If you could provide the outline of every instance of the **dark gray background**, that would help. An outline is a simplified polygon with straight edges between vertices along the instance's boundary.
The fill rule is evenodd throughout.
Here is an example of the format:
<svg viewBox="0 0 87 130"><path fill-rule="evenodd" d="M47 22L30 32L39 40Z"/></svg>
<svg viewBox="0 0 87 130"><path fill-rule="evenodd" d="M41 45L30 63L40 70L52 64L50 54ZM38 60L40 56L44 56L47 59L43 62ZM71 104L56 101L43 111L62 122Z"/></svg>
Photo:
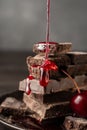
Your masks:
<svg viewBox="0 0 87 130"><path fill-rule="evenodd" d="M40 41L45 41L46 15L46 0L0 0L0 50L31 50L34 43L36 43ZM73 44L73 49L76 50L87 50L87 4L87 0L51 0L51 20L50 39L51 41L62 42L72 42Z"/></svg>

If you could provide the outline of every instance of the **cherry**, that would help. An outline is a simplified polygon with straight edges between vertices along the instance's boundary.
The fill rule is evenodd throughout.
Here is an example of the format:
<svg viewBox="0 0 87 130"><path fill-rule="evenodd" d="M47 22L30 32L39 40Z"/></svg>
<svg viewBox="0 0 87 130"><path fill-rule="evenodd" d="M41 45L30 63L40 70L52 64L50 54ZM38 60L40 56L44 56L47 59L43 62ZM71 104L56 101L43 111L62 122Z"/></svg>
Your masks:
<svg viewBox="0 0 87 130"><path fill-rule="evenodd" d="M72 110L78 115L83 117L87 117L87 90L83 92L81 92L72 97L70 104Z"/></svg>
<svg viewBox="0 0 87 130"><path fill-rule="evenodd" d="M70 106L74 113L75 112L78 116L87 117L87 90L86 90L82 92L80 90L76 82L68 73L63 70L62 70L73 82L78 92L77 94L73 96L70 102Z"/></svg>

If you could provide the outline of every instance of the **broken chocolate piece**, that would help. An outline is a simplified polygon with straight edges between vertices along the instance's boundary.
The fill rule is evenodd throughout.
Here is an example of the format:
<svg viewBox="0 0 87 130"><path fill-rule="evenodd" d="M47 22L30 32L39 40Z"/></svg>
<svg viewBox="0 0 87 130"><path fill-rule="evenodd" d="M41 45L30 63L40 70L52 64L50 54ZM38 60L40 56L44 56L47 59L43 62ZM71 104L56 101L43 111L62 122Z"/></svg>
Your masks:
<svg viewBox="0 0 87 130"><path fill-rule="evenodd" d="M72 64L87 64L87 52L77 52L73 51L75 52L68 52L67 54L70 58L72 62Z"/></svg>
<svg viewBox="0 0 87 130"><path fill-rule="evenodd" d="M67 117L66 117L64 122L64 126L66 129L67 130L87 130L87 119L75 117L69 116Z"/></svg>
<svg viewBox="0 0 87 130"><path fill-rule="evenodd" d="M32 79L30 86L32 93L39 94L48 94L57 93L57 92L66 90L71 89L75 89L73 82L67 77L65 78L60 78L60 81L50 79L50 80L47 87L45 88L44 88L39 84L39 80L34 79L33 81ZM81 89L87 89L87 76L83 75L81 76L77 76L76 75L75 80ZM19 90L24 91L25 91L26 85L26 79L22 81L21 80L19 86Z"/></svg>
<svg viewBox="0 0 87 130"><path fill-rule="evenodd" d="M58 55L60 53L65 53L71 51L71 47L72 43L61 43L49 42L49 53L47 54L52 55ZM41 43L34 44L33 48L33 52L38 53L45 53L46 47L46 43L45 42L41 42Z"/></svg>
<svg viewBox="0 0 87 130"><path fill-rule="evenodd" d="M62 117L68 114L71 114L71 110L69 106L69 101L65 102L54 103L48 104L43 104L40 102L36 101L36 100L33 96L32 94L29 96L25 94L24 93L24 97L23 100L28 107L36 113L37 114L33 115L35 118L41 121L45 119L51 118Z"/></svg>
<svg viewBox="0 0 87 130"><path fill-rule="evenodd" d="M87 73L87 64L80 64L82 65L79 64L77 65L68 65L67 70L67 71L71 76L80 75L86 75Z"/></svg>
<svg viewBox="0 0 87 130"><path fill-rule="evenodd" d="M45 53L46 51L46 42L40 42L36 44L34 44L33 48L33 52L38 53ZM48 46L49 44L49 52L47 53L55 55L57 52L57 50L59 43L53 42L49 42Z"/></svg>
<svg viewBox="0 0 87 130"><path fill-rule="evenodd" d="M6 116L10 116L11 115L15 116L26 115L26 114L29 115L33 113L34 112L30 110L23 101L20 101L13 97L8 97L1 103L0 108L0 113L1 113Z"/></svg>

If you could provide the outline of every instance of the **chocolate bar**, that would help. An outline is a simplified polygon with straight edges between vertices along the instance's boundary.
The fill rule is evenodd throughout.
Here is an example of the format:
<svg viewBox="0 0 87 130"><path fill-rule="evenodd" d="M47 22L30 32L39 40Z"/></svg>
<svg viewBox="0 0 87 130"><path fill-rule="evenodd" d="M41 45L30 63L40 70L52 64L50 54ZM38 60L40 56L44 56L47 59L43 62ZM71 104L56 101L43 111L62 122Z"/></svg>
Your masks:
<svg viewBox="0 0 87 130"><path fill-rule="evenodd" d="M48 47L49 45L49 53L48 51L49 55L58 55L60 53L65 53L71 51L71 49L72 43L59 43L53 42L49 42ZM33 48L33 52L38 53L38 54L41 53L45 53L46 51L46 44L47 46L46 42L39 42L41 43L34 44Z"/></svg>
<svg viewBox="0 0 87 130"><path fill-rule="evenodd" d="M77 52L73 51L75 52L68 52L67 54L70 58L72 62L72 64L76 64L74 65L81 64L87 64L87 52Z"/></svg>
<svg viewBox="0 0 87 130"><path fill-rule="evenodd" d="M61 117L67 115L67 113L70 114L71 112L69 105L69 101L56 103L44 104L43 104L40 102L36 101L36 100L31 93L29 96L25 94L24 93L24 97L23 100L26 105L37 114L34 115L34 117L40 121L44 120L45 119L49 119L47 118L51 119L49 118Z"/></svg>
<svg viewBox="0 0 87 130"><path fill-rule="evenodd" d="M39 80L33 79L35 80L31 80L31 84L30 87L32 91L32 93L41 94L48 94L57 93L57 92L66 90L71 89L75 89L73 82L67 77L68 78L63 78L59 80L61 81L54 80L50 80L50 82L49 82L47 87L46 88L42 86L39 84ZM76 76L74 80L76 81L79 87L79 88L84 89L82 88L87 89L87 76L83 75L81 76ZM22 81L20 81L19 86L19 90L24 91L25 91L27 82L26 79Z"/></svg>

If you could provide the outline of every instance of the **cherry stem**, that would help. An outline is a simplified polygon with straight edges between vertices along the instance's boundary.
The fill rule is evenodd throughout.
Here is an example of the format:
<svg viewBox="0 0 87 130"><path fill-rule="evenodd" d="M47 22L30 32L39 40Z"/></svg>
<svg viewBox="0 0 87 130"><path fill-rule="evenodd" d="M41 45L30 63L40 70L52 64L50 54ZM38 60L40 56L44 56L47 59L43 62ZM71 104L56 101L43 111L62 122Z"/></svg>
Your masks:
<svg viewBox="0 0 87 130"><path fill-rule="evenodd" d="M74 84L78 92L78 93L82 93L81 92L76 82L66 71L62 70L62 72L70 78Z"/></svg>

